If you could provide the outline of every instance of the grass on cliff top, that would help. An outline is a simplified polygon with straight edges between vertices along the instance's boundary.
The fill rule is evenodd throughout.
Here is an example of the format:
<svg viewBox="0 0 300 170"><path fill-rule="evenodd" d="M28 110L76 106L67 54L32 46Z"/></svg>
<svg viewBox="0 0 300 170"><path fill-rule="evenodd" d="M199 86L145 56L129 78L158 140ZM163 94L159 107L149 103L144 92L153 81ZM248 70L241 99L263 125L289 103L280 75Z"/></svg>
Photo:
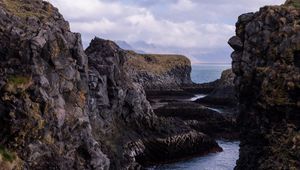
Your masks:
<svg viewBox="0 0 300 170"><path fill-rule="evenodd" d="M42 9L32 5L36 3L37 4L42 2L39 0L31 0L31 2L23 0L2 0L2 2L1 2L8 11L17 16L21 18L36 17L42 19L47 18L51 15L52 7L49 3L48 6L46 8Z"/></svg>
<svg viewBox="0 0 300 170"><path fill-rule="evenodd" d="M284 5L287 6L292 6L296 8L300 8L300 0L287 0Z"/></svg>
<svg viewBox="0 0 300 170"><path fill-rule="evenodd" d="M173 69L177 67L179 67L190 66L191 64L190 60L186 57L181 55L172 55L152 54L138 54L132 51L127 52L130 56L126 64L129 68L134 68L141 71L144 71L156 74L162 74L172 70Z"/></svg>
<svg viewBox="0 0 300 170"><path fill-rule="evenodd" d="M15 160L16 158L16 156L15 155L11 153L6 149L2 146L0 144L0 154L3 158L6 162L7 161L11 162Z"/></svg>

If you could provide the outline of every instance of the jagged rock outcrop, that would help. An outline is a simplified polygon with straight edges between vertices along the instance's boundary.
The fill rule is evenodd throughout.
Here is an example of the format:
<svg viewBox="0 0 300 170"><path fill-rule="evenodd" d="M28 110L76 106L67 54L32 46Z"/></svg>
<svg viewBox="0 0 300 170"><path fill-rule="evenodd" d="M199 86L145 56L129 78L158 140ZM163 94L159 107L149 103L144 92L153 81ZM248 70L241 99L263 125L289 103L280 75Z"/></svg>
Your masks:
<svg viewBox="0 0 300 170"><path fill-rule="evenodd" d="M154 114L150 105L146 98L143 88L140 84L131 81L130 76L124 66L127 59L127 52L118 47L114 42L97 38L95 38L86 50L89 60L89 71L91 95L90 102L90 113L94 137L103 144L105 152L109 157L112 162L112 168L126 167L127 168L135 168L140 166L135 161L141 164L145 165L177 159L186 156L194 154L202 154L221 150L216 143L211 138L204 134L193 130L185 125L183 121L158 117Z"/></svg>
<svg viewBox="0 0 300 170"><path fill-rule="evenodd" d="M205 97L197 100L197 102L202 103L204 103L214 105L222 105L233 106L237 106L237 101L234 86L234 76L235 76L231 69L229 69L222 72L222 76L221 77L215 86L215 88Z"/></svg>
<svg viewBox="0 0 300 170"><path fill-rule="evenodd" d="M200 84L192 82L191 77L191 61L187 57L180 55L174 55L152 54L139 54L132 51L126 51L126 55L128 59L125 63L125 67L126 71L130 76L133 81L142 85L146 92L148 99L159 96L179 96L192 97L196 94L203 93L209 93L213 91L219 84L220 79L213 82Z"/></svg>
<svg viewBox="0 0 300 170"><path fill-rule="evenodd" d="M262 8L259 12L244 14L240 16L236 25L236 36L230 39L229 43L235 51L232 53L233 65L233 72L236 74L235 83L240 105L239 117L238 121L241 129L241 140L240 157L237 163L236 170L269 169L300 169L300 75L300 26L299 22L300 18L300 10L290 6L267 6Z"/></svg>
<svg viewBox="0 0 300 170"><path fill-rule="evenodd" d="M69 25L50 3L39 0L2 0L0 7L0 94L0 144L3 149L0 153L0 166L9 169L108 169L109 161L101 151L101 146L92 135L87 106L88 91L87 76L87 58L82 48L80 35L70 32ZM6 161L10 162L8 167Z"/></svg>
<svg viewBox="0 0 300 170"><path fill-rule="evenodd" d="M125 67L127 71L131 76L134 82L136 82L142 85L146 91L180 91L182 86L187 85L193 84L190 77L191 69L191 62L187 57L179 55L170 55L148 54L138 54L132 51L127 52L128 59L125 64Z"/></svg>
<svg viewBox="0 0 300 170"><path fill-rule="evenodd" d="M154 110L158 116L169 117L175 117L184 120L184 122L192 128L196 130L204 133L215 138L238 139L238 133L236 121L236 113L234 109L220 109L220 110L207 107L197 103L188 101L169 101L168 103Z"/></svg>
<svg viewBox="0 0 300 170"><path fill-rule="evenodd" d="M113 43L96 38L91 43L85 54L81 42L80 35L70 32L69 25L52 5L41 0L2 0L0 4L0 113L0 165L2 169L135 169L150 163L175 159L193 154L200 154L221 150L214 140L204 134L194 131L179 120L156 117L146 99L142 86L131 81L124 70L123 64L126 60L126 54Z"/></svg>

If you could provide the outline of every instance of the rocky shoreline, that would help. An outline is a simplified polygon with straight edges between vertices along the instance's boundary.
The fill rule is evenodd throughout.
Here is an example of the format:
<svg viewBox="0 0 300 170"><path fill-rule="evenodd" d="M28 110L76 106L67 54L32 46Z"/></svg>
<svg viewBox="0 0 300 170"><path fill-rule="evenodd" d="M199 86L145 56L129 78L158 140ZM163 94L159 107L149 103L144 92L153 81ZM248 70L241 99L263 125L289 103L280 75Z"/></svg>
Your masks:
<svg viewBox="0 0 300 170"><path fill-rule="evenodd" d="M59 13L57 9L47 2L39 0L26 0L16 1L1 1L0 10L0 57L1 61L0 76L0 166L6 169L142 169L145 165L168 161L176 160L193 155L201 155L222 150L213 138L192 128L181 119L169 117L161 117L156 115L146 97L146 92L141 84L132 80L133 74L126 69L126 63L129 59L128 52L118 47L114 42L97 38L92 41L84 52L81 42L80 34L72 33L68 24ZM190 80L188 72L183 72L186 80L178 83L184 83ZM185 60L188 65L183 66L189 71L190 62Z"/></svg>
<svg viewBox="0 0 300 170"><path fill-rule="evenodd" d="M192 93L189 91L184 91L178 94L178 91L170 92L166 93L156 94L151 93L151 95L147 97L151 104L155 114L161 117L168 117L177 118L183 120L185 124L198 131L209 135L215 138L238 139L239 132L238 131L236 121L237 114L236 105L229 103L229 101L231 102L232 98L225 98L219 99L225 102L218 102L218 100L209 102L204 101L203 99L210 98L214 99L218 97L215 96L215 90L222 96L226 96L226 95L234 98L234 93L229 94L226 88L219 88L224 86L224 82L232 81L232 82L227 84L227 88L233 88L233 83L233 79L227 79L228 77L222 75L221 79L211 83L207 83L203 85L199 84L195 84L194 89L198 88L197 91L200 92L207 92L206 89L207 85L210 85L211 91L210 93L203 95L199 95L200 97L194 96L200 93ZM232 71L226 70L223 74L225 74ZM190 101L193 96L195 101ZM201 87L206 88L202 91Z"/></svg>
<svg viewBox="0 0 300 170"><path fill-rule="evenodd" d="M95 37L84 51L80 34L71 32L69 24L51 3L40 0L5 0L0 3L0 169L9 170L34 169L143 169L149 165L179 160L188 157L223 151L215 140L220 138L231 139L241 139L240 159L235 170L270 169L300 169L300 135L299 131L300 121L299 110L300 78L299 74L300 60L299 24L300 14L298 7L299 3L292 0L282 6L264 7L258 12L241 15L236 25L236 35L229 40L229 45L235 50L232 54L232 70L225 70L220 79L210 83L196 84L191 81L191 63L185 56L177 55L140 54L122 49L113 42ZM190 99L200 94L194 101Z"/></svg>

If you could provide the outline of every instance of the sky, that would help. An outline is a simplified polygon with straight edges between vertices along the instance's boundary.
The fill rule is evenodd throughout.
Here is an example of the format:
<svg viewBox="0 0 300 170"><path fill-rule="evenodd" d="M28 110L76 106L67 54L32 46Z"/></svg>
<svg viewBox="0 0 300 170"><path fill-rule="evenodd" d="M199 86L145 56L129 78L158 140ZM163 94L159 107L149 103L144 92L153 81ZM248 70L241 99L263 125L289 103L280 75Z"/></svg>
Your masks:
<svg viewBox="0 0 300 170"><path fill-rule="evenodd" d="M81 33L84 47L88 46L90 41L96 36L101 38L128 43L133 49L149 53L156 53L181 54L185 55L191 59L192 63L231 63L230 54L232 51L227 43L228 39L235 34L235 24L239 15L249 12L254 12L258 11L260 7L267 5L281 5L286 0L48 0L63 14L65 19L69 21L72 31Z"/></svg>

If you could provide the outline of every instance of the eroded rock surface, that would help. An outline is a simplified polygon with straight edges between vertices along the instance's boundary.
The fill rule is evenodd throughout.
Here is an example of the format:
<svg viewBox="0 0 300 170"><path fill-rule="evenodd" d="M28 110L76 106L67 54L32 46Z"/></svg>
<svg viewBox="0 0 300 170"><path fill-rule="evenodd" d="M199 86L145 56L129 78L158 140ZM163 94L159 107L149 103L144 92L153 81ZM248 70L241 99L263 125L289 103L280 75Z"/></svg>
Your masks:
<svg viewBox="0 0 300 170"><path fill-rule="evenodd" d="M240 16L236 26L236 36L228 42L236 50L232 53L233 65L233 70L237 77L235 79L235 86L238 94L240 106L239 121L239 125L241 129L241 142L240 157L236 169L246 170L259 169L300 169L300 147L300 76L299 59L300 41L300 24L299 26L300 15L299 10L290 6L269 6L261 8L258 13L249 13Z"/></svg>
<svg viewBox="0 0 300 170"><path fill-rule="evenodd" d="M14 167L5 166L9 169L108 169L110 160L102 153L100 144L93 138L90 124L87 105L88 92L87 75L87 58L82 48L80 35L70 32L69 25L58 12L58 10L48 3L38 0L2 0L0 7L0 86L1 90L0 107L0 144L11 156L9 162L17 161ZM8 157L4 153L1 158Z"/></svg>
<svg viewBox="0 0 300 170"><path fill-rule="evenodd" d="M220 109L216 109L209 107L207 107L197 103L189 101L169 101L168 103L161 107L154 109L155 113L159 116L168 117L174 117L182 119L188 125L192 128L198 131L206 134L215 138L238 139L238 131L236 125L236 113L235 109L230 108Z"/></svg>
<svg viewBox="0 0 300 170"><path fill-rule="evenodd" d="M179 120L166 118L160 118L155 115L146 99L143 87L137 83L133 83L124 70L123 64L126 60L126 56L122 50L112 42L99 39L93 40L86 51L88 58L82 47L80 35L70 32L69 25L52 5L40 0L2 0L0 7L0 136L0 167L6 169L137 169L147 164L172 160L187 156L221 150L214 140L202 133L195 131Z"/></svg>
<svg viewBox="0 0 300 170"><path fill-rule="evenodd" d="M220 151L220 149L214 140L202 133L193 130L182 121L174 119L157 117L154 113L149 103L146 99L145 93L143 88L140 84L133 82L124 67L127 57L127 52L118 47L114 42L97 38L95 38L87 49L86 52L89 58L89 68L91 96L90 103L91 118L93 129L93 133L97 140L104 144L105 152L109 157L112 162L112 168L122 167L131 168L141 167L135 161L143 165L147 165L155 163L173 160L181 158L185 156L196 154L204 154L210 152Z"/></svg>
<svg viewBox="0 0 300 170"><path fill-rule="evenodd" d="M231 69L230 69L223 71L222 74L221 78L220 78L212 91L205 97L197 100L197 102L202 103L213 105L222 105L236 107L238 102L237 103L236 95L234 87L234 78L235 76Z"/></svg>
<svg viewBox="0 0 300 170"><path fill-rule="evenodd" d="M148 54L138 54L129 50L127 53L128 59L125 64L126 71L131 75L134 82L137 82L143 86L146 91L172 91L181 90L181 86L193 84L190 77L191 69L191 64L190 60L186 57L181 55L170 55Z"/></svg>

